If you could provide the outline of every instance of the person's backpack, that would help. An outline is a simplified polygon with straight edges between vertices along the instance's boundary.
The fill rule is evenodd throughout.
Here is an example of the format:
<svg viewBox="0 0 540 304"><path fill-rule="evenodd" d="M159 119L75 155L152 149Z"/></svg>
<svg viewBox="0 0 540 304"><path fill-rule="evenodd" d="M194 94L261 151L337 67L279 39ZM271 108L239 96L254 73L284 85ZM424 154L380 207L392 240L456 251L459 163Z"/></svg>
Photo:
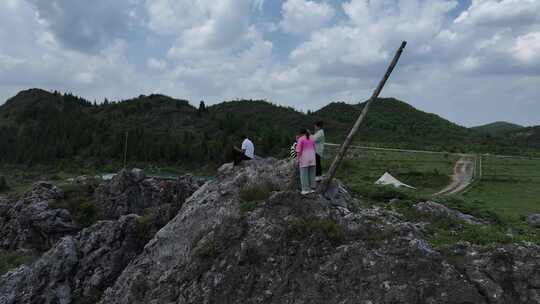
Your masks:
<svg viewBox="0 0 540 304"><path fill-rule="evenodd" d="M293 144L290 149L290 159L295 159L297 158L297 154L296 149L297 144L296 142L294 143Z"/></svg>

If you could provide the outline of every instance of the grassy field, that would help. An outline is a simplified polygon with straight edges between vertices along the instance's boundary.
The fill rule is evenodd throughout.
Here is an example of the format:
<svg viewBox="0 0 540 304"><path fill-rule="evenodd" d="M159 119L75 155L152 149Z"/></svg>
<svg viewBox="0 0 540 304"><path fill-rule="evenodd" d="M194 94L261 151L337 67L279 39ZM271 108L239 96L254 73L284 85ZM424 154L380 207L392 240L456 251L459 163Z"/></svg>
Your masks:
<svg viewBox="0 0 540 304"><path fill-rule="evenodd" d="M455 162L462 156L455 154L434 154L352 149L338 172L338 178L345 182L364 204L370 205L397 199L394 203L381 205L387 208L399 212L412 221L422 220L428 223L426 227L426 237L434 247L442 249L457 243L465 241L474 244L487 246L495 244L518 242L531 242L540 243L540 229L529 227L524 220L525 215L535 212L540 212L540 160L489 157L484 156L482 160L482 179L477 179L463 194L450 196L434 196L434 194L449 184ZM416 212L412 206L418 202L432 200L459 211L488 220L490 225L469 225L446 219L426 217ZM389 172L401 181L417 188L417 190L396 189L392 187L375 186L374 182L385 172ZM326 166L330 162L335 153L335 147L326 158Z"/></svg>
<svg viewBox="0 0 540 304"><path fill-rule="evenodd" d="M459 159L459 156L452 154L433 154L389 151L358 149L351 149L338 172L338 177L345 182L357 193L363 193L372 191L376 188L374 184L385 172L388 172L401 181L416 188L418 194L427 195L435 193L439 191L449 184L455 162ZM325 158L327 167L336 153L336 147L329 147L327 155Z"/></svg>
<svg viewBox="0 0 540 304"><path fill-rule="evenodd" d="M482 176L470 189L470 190L462 195L466 200L478 200L486 202L492 210L508 220L518 220L523 216L531 213L540 212L540 160L535 159L503 158L492 156L482 156Z"/></svg>

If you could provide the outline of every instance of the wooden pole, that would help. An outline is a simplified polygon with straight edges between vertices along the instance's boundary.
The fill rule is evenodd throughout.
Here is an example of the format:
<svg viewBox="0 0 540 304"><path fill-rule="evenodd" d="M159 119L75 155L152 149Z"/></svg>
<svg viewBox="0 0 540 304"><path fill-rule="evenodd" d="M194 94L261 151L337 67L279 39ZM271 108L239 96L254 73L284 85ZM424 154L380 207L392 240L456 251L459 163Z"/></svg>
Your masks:
<svg viewBox="0 0 540 304"><path fill-rule="evenodd" d="M368 112L370 105L377 99L399 59L407 43L406 41L403 41L386 71L370 99L365 104L362 111L345 140L341 146L326 176L320 186L319 191L324 194L328 189L332 180L334 178L338 168L344 157L351 143L353 138L358 131Z"/></svg>
<svg viewBox="0 0 540 304"><path fill-rule="evenodd" d="M126 167L127 161L127 157L128 141L128 136L129 132L126 132L125 138L125 142L124 157L124 170Z"/></svg>

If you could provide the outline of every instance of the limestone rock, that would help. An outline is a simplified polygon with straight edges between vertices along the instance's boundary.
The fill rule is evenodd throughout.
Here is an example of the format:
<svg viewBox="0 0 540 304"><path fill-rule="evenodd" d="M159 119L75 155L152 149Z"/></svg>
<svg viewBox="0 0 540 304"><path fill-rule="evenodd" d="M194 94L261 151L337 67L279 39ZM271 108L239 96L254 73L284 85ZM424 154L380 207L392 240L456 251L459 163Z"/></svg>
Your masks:
<svg viewBox="0 0 540 304"><path fill-rule="evenodd" d="M289 191L289 180L295 169L286 161L269 161L265 164L254 161L220 174L215 181L206 184L190 197L175 218L157 233L146 246L144 252L127 267L113 286L106 291L101 303L355 303L486 303L485 299L474 284L426 243L415 225L402 222L392 214L380 209L364 209L354 213L341 212L342 206L335 207L331 200L321 195L302 196L296 191ZM251 211L243 215L240 211L240 201L238 193L242 186L253 181L274 183L278 189ZM336 193L334 197L347 197L347 193ZM343 192L344 188L336 187L336 191Z"/></svg>
<svg viewBox="0 0 540 304"><path fill-rule="evenodd" d="M423 202L417 203L414 207L417 212L432 216L439 217L445 217L456 220L462 221L466 223L475 225L482 224L486 224L486 222L471 215L462 213L456 210L451 209L439 203L433 202L427 201L429 202Z"/></svg>
<svg viewBox="0 0 540 304"><path fill-rule="evenodd" d="M104 218L109 219L116 219L123 215L130 214L137 214L142 215L146 209L158 208L162 208L166 205L177 211L184 201L188 197L199 187L197 182L189 175L183 176L173 181L169 181L146 178L141 169L134 169L132 170L123 170L109 182L104 183L97 188L95 195L96 206L101 210Z"/></svg>
<svg viewBox="0 0 540 304"><path fill-rule="evenodd" d="M533 227L540 228L540 214L531 214L527 216L526 220L529 225Z"/></svg>
<svg viewBox="0 0 540 304"><path fill-rule="evenodd" d="M43 182L40 182L33 185L32 190L27 193L19 200L11 201L5 200L0 203L0 248L12 250L19 249L34 249L40 251L46 250L50 247L63 236L77 232L79 229L74 222L69 211L62 209L52 209L49 204L59 199L63 198L63 192L57 187L51 184Z"/></svg>
<svg viewBox="0 0 540 304"><path fill-rule="evenodd" d="M0 277L0 304L31 303L94 303L99 300L104 289L111 285L124 268L142 249L137 233L137 215L129 215L121 218L117 221L102 221L74 236L66 236L31 266L22 266Z"/></svg>

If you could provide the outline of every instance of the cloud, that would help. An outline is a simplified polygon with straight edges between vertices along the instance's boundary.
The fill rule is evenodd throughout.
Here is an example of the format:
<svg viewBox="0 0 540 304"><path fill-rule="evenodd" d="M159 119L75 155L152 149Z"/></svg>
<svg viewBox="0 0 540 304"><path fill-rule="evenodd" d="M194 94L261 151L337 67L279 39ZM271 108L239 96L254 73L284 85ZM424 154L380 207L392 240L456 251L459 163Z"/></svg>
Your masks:
<svg viewBox="0 0 540 304"><path fill-rule="evenodd" d="M515 56L521 61L526 64L538 63L540 60L540 32L531 32L517 37L515 45L513 49Z"/></svg>
<svg viewBox="0 0 540 304"><path fill-rule="evenodd" d="M95 52L105 47L110 43L117 39L122 38L139 22L137 11L138 0L117 0L113 1L103 0L94 0L90 3L84 0L52 0L48 1L36 0L24 0L32 4L36 7L39 20L55 35L59 42L69 48L85 52Z"/></svg>
<svg viewBox="0 0 540 304"><path fill-rule="evenodd" d="M456 23L470 24L488 26L517 26L537 21L540 14L540 1L534 0L473 0L471 6L460 14L455 20Z"/></svg>
<svg viewBox="0 0 540 304"><path fill-rule="evenodd" d="M157 70L163 70L167 68L167 62L163 60L161 60L154 58L149 58L147 61L147 66L152 69Z"/></svg>
<svg viewBox="0 0 540 304"><path fill-rule="evenodd" d="M309 33L326 25L335 15L335 11L333 7L327 3L304 0L288 0L282 5L283 18L280 24L282 29L287 33L298 34L304 34Z"/></svg>
<svg viewBox="0 0 540 304"><path fill-rule="evenodd" d="M305 110L318 108L336 99L355 103L369 97L402 39L410 42L382 95L403 99L424 110L438 113L460 123L475 124L492 120L512 120L525 124L538 121L540 105L537 101L540 67L540 12L538 0L475 0L467 7L455 0L287 0L280 1L246 0L122 0L114 1L50 0L0 0L0 100L28 87L65 90L93 99L118 99L155 92L193 100L205 100L208 104L234 98L263 98Z"/></svg>

